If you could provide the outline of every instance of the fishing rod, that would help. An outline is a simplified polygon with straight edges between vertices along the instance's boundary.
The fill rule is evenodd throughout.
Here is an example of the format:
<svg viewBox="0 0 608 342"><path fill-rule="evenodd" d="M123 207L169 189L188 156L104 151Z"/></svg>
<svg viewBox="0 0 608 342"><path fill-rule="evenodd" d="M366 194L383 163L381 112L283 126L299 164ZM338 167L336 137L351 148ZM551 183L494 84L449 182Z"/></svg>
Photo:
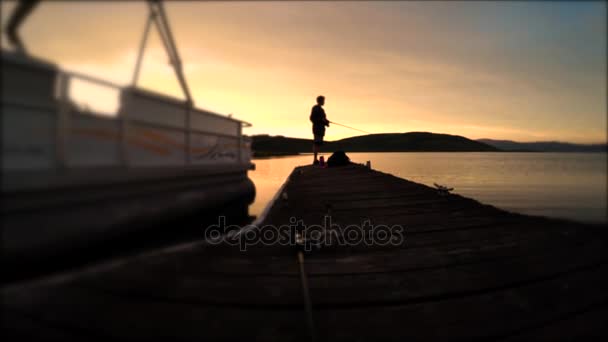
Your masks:
<svg viewBox="0 0 608 342"><path fill-rule="evenodd" d="M338 123L332 121L328 121L332 124L333 124L347 128L358 131L369 134L373 134L370 132L362 130L352 127Z"/></svg>

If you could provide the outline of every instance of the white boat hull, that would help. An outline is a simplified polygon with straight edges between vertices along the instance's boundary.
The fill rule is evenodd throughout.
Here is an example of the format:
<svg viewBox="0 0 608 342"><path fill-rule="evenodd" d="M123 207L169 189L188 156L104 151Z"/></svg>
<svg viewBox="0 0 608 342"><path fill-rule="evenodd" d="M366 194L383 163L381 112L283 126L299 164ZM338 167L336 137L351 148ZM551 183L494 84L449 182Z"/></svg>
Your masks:
<svg viewBox="0 0 608 342"><path fill-rule="evenodd" d="M246 209L255 196L255 187L246 174L252 167L249 140L242 136L243 122L224 116L188 106L180 100L134 88L120 88L120 108L113 117L80 109L67 96L71 78L79 77L102 82L61 71L53 64L2 52L2 191L4 200L2 233L4 262L13 263L48 259L76 248L97 244L140 231L145 223L176 218L189 213L204 212L212 215L222 213L228 205Z"/></svg>

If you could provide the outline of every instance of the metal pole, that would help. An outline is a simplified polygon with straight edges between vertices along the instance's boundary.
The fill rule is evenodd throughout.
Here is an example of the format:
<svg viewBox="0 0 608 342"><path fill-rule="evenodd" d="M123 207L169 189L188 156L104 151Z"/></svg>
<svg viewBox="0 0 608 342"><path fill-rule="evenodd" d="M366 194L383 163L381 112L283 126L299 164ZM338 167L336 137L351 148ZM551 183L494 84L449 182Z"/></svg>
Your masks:
<svg viewBox="0 0 608 342"><path fill-rule="evenodd" d="M130 163L128 149L129 127L129 120L127 111L122 111L120 117L119 126L120 124L119 131L119 156L121 164L126 168L130 167Z"/></svg>
<svg viewBox="0 0 608 342"><path fill-rule="evenodd" d="M162 21L158 21L160 20L157 15L154 18L154 22L164 47L168 55L170 64L175 66L175 56L171 47L168 41L167 34L164 29ZM154 2L151 1L149 2L151 10L154 10Z"/></svg>
<svg viewBox="0 0 608 342"><path fill-rule="evenodd" d="M27 52L19 35L19 29L21 25L27 17L39 4L41 0L31 0L27 1L19 1L8 19L8 23L5 28L8 40L15 47L17 51L24 54Z"/></svg>
<svg viewBox="0 0 608 342"><path fill-rule="evenodd" d="M55 141L56 161L58 168L65 168L67 164L66 148L69 129L68 124L71 104L69 101L69 93L70 77L63 73L59 73L59 107L56 124Z"/></svg>
<svg viewBox="0 0 608 342"><path fill-rule="evenodd" d="M242 129L242 125L239 121L238 126L238 142L237 157L238 159L237 164L241 164L242 162L242 154L243 144Z"/></svg>
<svg viewBox="0 0 608 342"><path fill-rule="evenodd" d="M150 7L150 13L147 19L143 37L141 42L134 73L132 81L132 86L135 87L139 77L139 74L143 57L143 55L149 34L149 31L153 20L156 15L154 9Z"/></svg>
<svg viewBox="0 0 608 342"><path fill-rule="evenodd" d="M163 3L157 0L153 0L157 6L159 11L159 16L162 23L163 29L166 30L166 37L168 46L171 51L174 69L188 103L189 107L193 104L189 89L183 73L182 65L175 42L173 38L172 34L165 11Z"/></svg>
<svg viewBox="0 0 608 342"><path fill-rule="evenodd" d="M192 136L191 127L191 118L192 110L193 110L192 106L188 106L186 110L185 123L185 129L186 127L185 134L186 134L185 139L186 139L185 150L186 154L185 159L186 166L191 164L191 134Z"/></svg>

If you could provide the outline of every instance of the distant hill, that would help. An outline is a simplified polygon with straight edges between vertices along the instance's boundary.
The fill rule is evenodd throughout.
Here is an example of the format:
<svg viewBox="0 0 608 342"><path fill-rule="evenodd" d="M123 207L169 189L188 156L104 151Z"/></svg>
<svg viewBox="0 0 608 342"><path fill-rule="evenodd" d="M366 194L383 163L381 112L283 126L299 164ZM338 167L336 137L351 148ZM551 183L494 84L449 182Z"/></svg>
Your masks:
<svg viewBox="0 0 608 342"><path fill-rule="evenodd" d="M607 152L607 144L576 144L552 141L540 142L518 142L507 140L479 139L477 141L497 148L506 151L518 151L541 152Z"/></svg>
<svg viewBox="0 0 608 342"><path fill-rule="evenodd" d="M481 142L468 139L461 136L423 132L411 132L407 133L396 133L374 134L353 137L325 143L323 150L343 150L347 152L466 152L489 151L499 151L499 149ZM256 156L274 155L295 154L303 152L311 152L312 140L308 139L291 138L282 136L254 135L252 139L252 148Z"/></svg>
<svg viewBox="0 0 608 342"><path fill-rule="evenodd" d="M264 156L297 154L303 152L311 152L312 140L308 139L291 138L282 136L255 135L251 137L252 139L252 149L255 156Z"/></svg>

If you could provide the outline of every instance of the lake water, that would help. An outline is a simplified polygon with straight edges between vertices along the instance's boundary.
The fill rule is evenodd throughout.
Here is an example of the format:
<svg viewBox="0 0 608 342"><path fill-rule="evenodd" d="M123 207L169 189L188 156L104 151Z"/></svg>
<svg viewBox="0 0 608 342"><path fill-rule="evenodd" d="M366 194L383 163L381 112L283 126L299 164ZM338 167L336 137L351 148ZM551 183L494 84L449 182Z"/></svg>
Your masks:
<svg viewBox="0 0 608 342"><path fill-rule="evenodd" d="M507 210L526 214L565 218L588 222L607 222L607 153L465 153L416 153L347 153L353 162L364 163L370 159L373 169L392 174L416 182L431 186L435 183L455 188L453 192ZM250 214L258 216L273 197L295 166L310 164L312 160L312 155L295 156L253 160L257 168L248 174L255 184L257 193L255 201L250 208Z"/></svg>

